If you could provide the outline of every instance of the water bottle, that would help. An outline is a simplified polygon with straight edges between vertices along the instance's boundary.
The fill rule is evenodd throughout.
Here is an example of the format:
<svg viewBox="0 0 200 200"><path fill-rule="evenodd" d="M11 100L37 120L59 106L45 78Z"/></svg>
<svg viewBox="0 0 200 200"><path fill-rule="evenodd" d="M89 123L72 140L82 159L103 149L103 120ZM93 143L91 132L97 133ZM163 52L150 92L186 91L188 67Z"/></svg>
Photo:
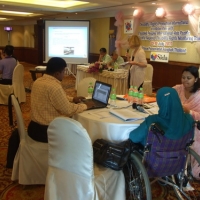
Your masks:
<svg viewBox="0 0 200 200"><path fill-rule="evenodd" d="M138 103L138 91L137 86L134 86L133 91L133 103L139 104Z"/></svg>
<svg viewBox="0 0 200 200"><path fill-rule="evenodd" d="M92 98L93 91L93 87L92 82L90 82L88 88L88 97L91 98Z"/></svg>
<svg viewBox="0 0 200 200"><path fill-rule="evenodd" d="M132 104L133 102L133 86L130 86L128 94L128 103Z"/></svg>
<svg viewBox="0 0 200 200"><path fill-rule="evenodd" d="M114 65L114 71L117 71L119 66L118 67L118 63L115 62Z"/></svg>
<svg viewBox="0 0 200 200"><path fill-rule="evenodd" d="M143 93L143 88L140 88L138 95L138 103L139 105L143 105L144 94Z"/></svg>
<svg viewBox="0 0 200 200"><path fill-rule="evenodd" d="M115 88L112 88L112 90L110 96L110 106L114 106L112 107L116 106L116 95Z"/></svg>

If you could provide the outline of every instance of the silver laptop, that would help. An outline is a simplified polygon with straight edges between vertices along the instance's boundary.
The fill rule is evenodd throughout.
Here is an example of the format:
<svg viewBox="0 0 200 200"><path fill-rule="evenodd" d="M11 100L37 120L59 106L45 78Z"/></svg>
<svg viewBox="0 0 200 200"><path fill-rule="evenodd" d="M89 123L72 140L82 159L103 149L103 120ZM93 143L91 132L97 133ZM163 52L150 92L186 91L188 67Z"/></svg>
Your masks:
<svg viewBox="0 0 200 200"><path fill-rule="evenodd" d="M96 81L95 84L93 92L92 99L85 99L84 102L86 101L89 102L87 101L91 101L95 104L94 105L92 108L89 109L104 108L108 105L108 103L109 99L112 86L111 85L100 81Z"/></svg>

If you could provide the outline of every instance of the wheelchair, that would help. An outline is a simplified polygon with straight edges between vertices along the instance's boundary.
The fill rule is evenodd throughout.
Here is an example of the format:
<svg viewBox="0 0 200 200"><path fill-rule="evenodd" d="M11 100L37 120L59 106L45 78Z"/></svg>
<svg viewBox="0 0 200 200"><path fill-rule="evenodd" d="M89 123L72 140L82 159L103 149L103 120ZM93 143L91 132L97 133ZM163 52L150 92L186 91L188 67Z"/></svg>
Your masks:
<svg viewBox="0 0 200 200"><path fill-rule="evenodd" d="M123 170L125 178L126 188L126 200L152 200L151 185L157 181L161 184L169 185L172 186L176 195L178 200L187 199L192 199L192 200L200 198L200 194L196 195L194 191L185 191L188 186L192 187L196 180L195 179L192 174L192 168L191 164L196 161L200 167L200 156L191 148L192 142L193 144L194 129L193 129L183 137L178 140L173 140L169 139L164 136L164 132L159 128L158 124L152 124L149 129L146 145L142 148L136 144L133 144L132 152L128 161ZM200 131L200 122L196 120L195 124Z"/></svg>

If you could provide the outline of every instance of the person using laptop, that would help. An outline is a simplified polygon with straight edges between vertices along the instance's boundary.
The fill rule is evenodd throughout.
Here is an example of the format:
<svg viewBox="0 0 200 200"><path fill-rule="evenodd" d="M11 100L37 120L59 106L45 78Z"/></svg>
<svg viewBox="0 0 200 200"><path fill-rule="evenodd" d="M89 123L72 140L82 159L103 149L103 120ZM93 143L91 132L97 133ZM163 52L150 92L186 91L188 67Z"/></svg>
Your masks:
<svg viewBox="0 0 200 200"><path fill-rule="evenodd" d="M63 88L62 87L61 82L64 76L66 64L65 60L58 57L54 57L49 60L47 64L46 73L41 77L36 80L33 84L31 94L31 120L28 127L28 135L34 140L47 143L47 130L48 126L53 119L60 116L65 116L70 117L76 113L82 112L93 107L93 103L89 102L81 103L84 97L71 97L67 96Z"/></svg>

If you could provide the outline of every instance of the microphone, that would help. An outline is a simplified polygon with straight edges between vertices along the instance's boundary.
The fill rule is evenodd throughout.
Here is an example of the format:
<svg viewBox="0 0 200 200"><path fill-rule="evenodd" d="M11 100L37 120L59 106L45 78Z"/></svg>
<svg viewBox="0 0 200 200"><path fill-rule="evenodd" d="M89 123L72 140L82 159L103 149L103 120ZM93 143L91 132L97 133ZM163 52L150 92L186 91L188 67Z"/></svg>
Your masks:
<svg viewBox="0 0 200 200"><path fill-rule="evenodd" d="M140 112L146 113L145 109L142 107L143 106L135 103L133 103L132 108L138 110Z"/></svg>
<svg viewBox="0 0 200 200"><path fill-rule="evenodd" d="M146 113L144 109L141 105L136 105L136 110L140 111L141 112Z"/></svg>

